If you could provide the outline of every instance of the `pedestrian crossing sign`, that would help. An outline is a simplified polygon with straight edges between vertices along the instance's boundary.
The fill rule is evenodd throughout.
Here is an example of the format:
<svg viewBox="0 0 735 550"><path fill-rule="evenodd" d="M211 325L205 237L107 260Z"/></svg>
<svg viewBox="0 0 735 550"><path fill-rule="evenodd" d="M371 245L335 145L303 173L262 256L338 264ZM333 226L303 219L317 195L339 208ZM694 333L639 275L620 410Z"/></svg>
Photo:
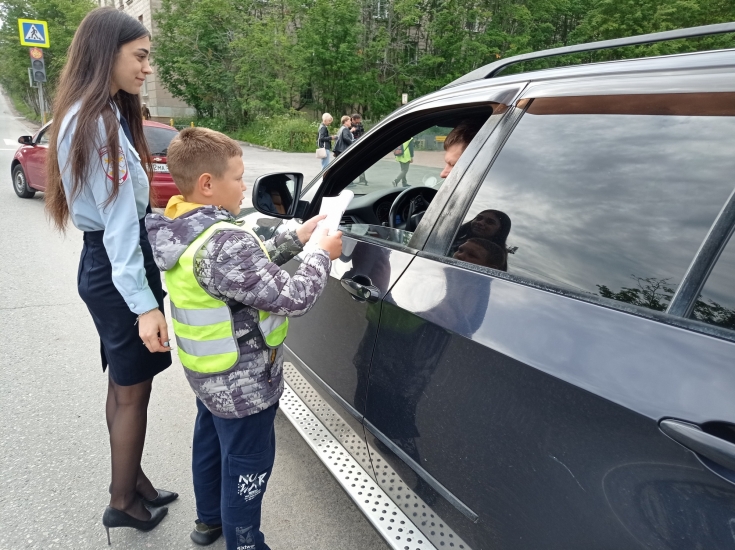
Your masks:
<svg viewBox="0 0 735 550"><path fill-rule="evenodd" d="M47 23L46 21L23 19L18 20L20 39L21 45L25 46L46 48L50 47Z"/></svg>

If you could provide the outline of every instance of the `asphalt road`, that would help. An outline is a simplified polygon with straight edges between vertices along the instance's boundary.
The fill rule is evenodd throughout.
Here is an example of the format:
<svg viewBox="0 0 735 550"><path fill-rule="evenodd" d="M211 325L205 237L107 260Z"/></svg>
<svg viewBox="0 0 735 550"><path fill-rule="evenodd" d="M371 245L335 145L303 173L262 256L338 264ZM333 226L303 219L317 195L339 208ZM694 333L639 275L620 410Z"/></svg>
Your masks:
<svg viewBox="0 0 735 550"><path fill-rule="evenodd" d="M98 340L90 317L76 290L76 273L83 236L72 226L65 236L52 232L43 212L43 193L24 201L13 192L9 167L20 135L32 132L26 122L13 116L6 99L0 95L0 295L0 423L0 550L39 549L95 549L108 548L100 517L108 501L109 451L104 415L106 379L100 369ZM272 481L264 502L263 529L272 549L383 549L388 548L281 413L277 417L277 457ZM195 512L190 473L190 446L195 409L194 398L177 361L155 380L149 412L148 437L143 460L144 469L157 486L179 492L181 497L170 506L169 514L155 530L147 534L124 528L111 530L113 549L179 549L198 548L187 537L194 524ZM321 169L313 154L289 154L244 147L247 183L262 173L286 169L303 171L308 180ZM221 550L225 546L221 540L208 548Z"/></svg>

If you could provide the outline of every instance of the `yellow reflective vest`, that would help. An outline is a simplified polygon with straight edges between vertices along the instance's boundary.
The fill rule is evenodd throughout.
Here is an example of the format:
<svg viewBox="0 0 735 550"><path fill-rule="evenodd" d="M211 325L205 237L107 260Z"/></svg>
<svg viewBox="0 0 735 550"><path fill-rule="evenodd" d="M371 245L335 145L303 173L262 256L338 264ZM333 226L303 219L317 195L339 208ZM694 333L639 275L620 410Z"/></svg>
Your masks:
<svg viewBox="0 0 735 550"><path fill-rule="evenodd" d="M187 248L173 268L164 273L171 304L171 310L179 357L183 365L190 370L202 373L216 373L231 369L239 360L239 345L234 333L232 313L225 300L214 298L202 288L194 273L196 255L216 232L226 230L236 230L248 232L254 237L269 260L269 254L258 236L250 229L227 222L217 222L199 235ZM259 310L258 328L267 346L273 350L282 344L287 335L288 321L286 317Z"/></svg>

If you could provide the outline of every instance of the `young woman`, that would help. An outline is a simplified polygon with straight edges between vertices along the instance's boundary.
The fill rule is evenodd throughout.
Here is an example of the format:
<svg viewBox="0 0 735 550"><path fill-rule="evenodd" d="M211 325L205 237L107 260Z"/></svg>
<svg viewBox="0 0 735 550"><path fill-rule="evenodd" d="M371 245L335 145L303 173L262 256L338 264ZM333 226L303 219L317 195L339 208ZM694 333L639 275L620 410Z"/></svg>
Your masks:
<svg viewBox="0 0 735 550"><path fill-rule="evenodd" d="M322 169L326 168L330 160L330 149L331 151L333 137L329 133L329 126L333 121L333 117L328 113L323 113L321 126L319 126L318 135L317 148L326 148L326 158L321 159Z"/></svg>
<svg viewBox="0 0 735 550"><path fill-rule="evenodd" d="M148 531L155 527L167 513L165 505L179 496L175 493L156 489L141 468L152 379L171 364L160 274L153 259L143 221L149 208L150 153L143 133L141 104L138 94L146 76L152 73L149 63L150 35L146 28L136 20L111 7L92 10L82 22L72 42L56 94L47 165L46 211L58 230L64 231L69 220L85 234L78 274L78 290L93 319L100 338L102 367L108 374L106 416L111 448L111 498L102 518L110 544L109 528L126 526Z"/></svg>

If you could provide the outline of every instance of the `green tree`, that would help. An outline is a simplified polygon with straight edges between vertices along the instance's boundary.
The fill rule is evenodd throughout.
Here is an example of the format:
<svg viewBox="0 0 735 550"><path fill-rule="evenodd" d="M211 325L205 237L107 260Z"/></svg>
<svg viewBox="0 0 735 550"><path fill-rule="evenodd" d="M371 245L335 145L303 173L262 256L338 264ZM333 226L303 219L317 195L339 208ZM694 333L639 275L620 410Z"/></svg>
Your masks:
<svg viewBox="0 0 735 550"><path fill-rule="evenodd" d="M163 0L161 8L153 17L158 26L153 49L154 62L161 78L170 92L195 108L202 115L221 119L229 128L235 128L246 121L246 113L242 105L242 95L240 87L235 78L238 66L237 52L233 45L247 21L247 6L228 0L199 0L193 3L188 0Z"/></svg>
<svg viewBox="0 0 735 550"><path fill-rule="evenodd" d="M306 105L304 77L299 65L295 29L302 14L298 3L282 0L273 2L252 4L246 15L247 22L241 29L233 45L238 60L237 64L236 81L241 86L242 106L249 115L272 115L288 111L292 108L301 109Z"/></svg>
<svg viewBox="0 0 735 550"><path fill-rule="evenodd" d="M51 102L60 73L66 61L66 54L77 28L84 17L96 4L90 0L2 0L0 4L0 17L4 23L0 29L0 83L13 97L22 99L39 114L36 90L29 87L27 69L30 65L29 48L20 45L17 23L18 18L47 20L51 47L44 50L48 81L45 86L47 98Z"/></svg>
<svg viewBox="0 0 735 550"><path fill-rule="evenodd" d="M363 91L361 87L365 80L364 67L361 61L363 53L358 47L358 37L360 33L360 7L356 0L341 0L337 2L330 0L312 0L300 27L296 31L298 63L301 68L303 80L310 90L313 103L317 109L330 111L337 117L348 110L361 99Z"/></svg>

